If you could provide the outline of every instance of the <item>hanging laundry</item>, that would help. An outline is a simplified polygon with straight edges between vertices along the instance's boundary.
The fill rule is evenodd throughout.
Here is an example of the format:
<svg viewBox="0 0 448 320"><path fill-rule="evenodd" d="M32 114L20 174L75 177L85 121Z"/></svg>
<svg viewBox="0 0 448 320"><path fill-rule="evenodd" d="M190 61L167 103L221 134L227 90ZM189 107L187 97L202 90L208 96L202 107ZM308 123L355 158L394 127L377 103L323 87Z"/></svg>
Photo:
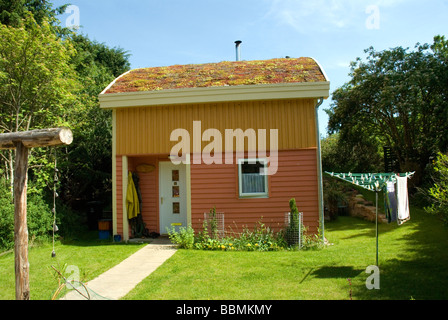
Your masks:
<svg viewBox="0 0 448 320"><path fill-rule="evenodd" d="M384 191L385 213L389 223L397 221L397 201L395 191L395 183L391 181L388 181L384 190Z"/></svg>
<svg viewBox="0 0 448 320"><path fill-rule="evenodd" d="M137 173L138 172L133 172L132 175L133 180L134 184L137 194L139 201L139 211L141 214L143 201L142 198L141 191L139 185L140 178L139 177Z"/></svg>
<svg viewBox="0 0 448 320"><path fill-rule="evenodd" d="M407 180L409 179L406 177L401 177L397 175L397 223L400 225L409 220L410 219L410 215L408 195Z"/></svg>
<svg viewBox="0 0 448 320"><path fill-rule="evenodd" d="M142 238L142 237L146 238L150 237L149 231L146 227L146 223L143 220L142 214L143 206L143 200L140 187L140 182L139 184L140 179L137 172L132 172L132 180L134 185L136 196L131 194L132 202L135 204L138 198L138 211L133 213L133 218L128 215L130 224L132 231L132 236L135 238ZM132 191L132 186L131 189Z"/></svg>
<svg viewBox="0 0 448 320"><path fill-rule="evenodd" d="M131 219L137 217L137 216L140 212L140 205L138 196L133 179L132 174L133 173L129 171L128 178L128 182L126 200L128 219Z"/></svg>

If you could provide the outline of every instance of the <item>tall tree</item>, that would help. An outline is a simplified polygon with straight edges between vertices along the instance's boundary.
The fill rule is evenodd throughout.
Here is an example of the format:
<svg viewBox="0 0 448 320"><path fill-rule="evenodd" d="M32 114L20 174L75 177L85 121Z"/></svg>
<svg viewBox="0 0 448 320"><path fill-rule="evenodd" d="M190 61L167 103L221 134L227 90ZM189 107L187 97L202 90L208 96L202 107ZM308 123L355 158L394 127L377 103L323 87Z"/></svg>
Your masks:
<svg viewBox="0 0 448 320"><path fill-rule="evenodd" d="M52 2L45 0L0 0L0 23L16 27L23 26L23 20L27 13L31 13L38 24L42 24L44 20L59 31L62 31L63 29L58 22L57 15L63 13L66 9L68 5L67 4L56 8L53 8Z"/></svg>
<svg viewBox="0 0 448 320"><path fill-rule="evenodd" d="M130 68L129 54L121 48L112 48L62 27L57 15L64 12L67 5L54 9L51 1L41 0L0 0L0 133L53 126L66 125L73 129L74 141L70 146L56 149L42 148L34 148L30 154L29 164L30 190L39 197L43 196L42 191L52 191L53 180L54 160L56 154L60 175L58 191L60 200L72 208L85 209L77 207L77 203L86 203L91 200L102 200L107 204L111 199L111 113L99 108L98 95L110 82ZM12 182L14 152L0 151L0 181L8 180ZM70 222L77 221L77 215L71 213L61 228L68 232ZM44 188L47 184L50 188Z"/></svg>
<svg viewBox="0 0 448 320"><path fill-rule="evenodd" d="M56 36L49 22L44 19L39 25L31 13L27 11L20 27L14 27L0 24L0 132L14 132L65 124L68 107L75 99L74 94L77 84L72 67L69 63L75 51L69 40L62 40ZM8 154L2 153L2 160L5 161L11 173L9 178L12 179L12 151Z"/></svg>
<svg viewBox="0 0 448 320"><path fill-rule="evenodd" d="M129 70L130 64L128 59L129 54L121 48L110 48L104 44L90 40L87 36L80 34L74 34L70 37L77 53L71 61L83 86L78 95L78 104L71 116L74 126L72 127L75 139L73 144L69 147L61 160L63 185L61 195L66 203L73 205L77 202L86 203L92 200L100 200L106 203L111 202L111 179L112 165L111 161L112 121L111 112L104 110L100 110L98 96L110 82L123 73Z"/></svg>
<svg viewBox="0 0 448 320"><path fill-rule="evenodd" d="M378 139L381 144L390 146L398 158L399 164L402 171L417 171L417 180L432 156L440 150L447 148L448 119L446 40L442 37L435 37L433 46L417 44L414 51L400 47L378 52L372 47L364 51L368 54L366 62L358 58L351 66L351 80L332 94L334 102L327 112L330 118L329 123L329 133L340 132L342 139L349 139L353 142L359 137L363 137L367 134ZM355 133L360 130L364 131L363 136Z"/></svg>
<svg viewBox="0 0 448 320"><path fill-rule="evenodd" d="M322 165L324 171L335 172L379 172L383 171L384 165L382 152L378 149L379 143L375 137L371 137L360 130L356 130L353 135L360 134L356 136L345 136L343 140L340 133L335 133L326 137L321 141L322 151ZM359 139L361 134L363 138Z"/></svg>

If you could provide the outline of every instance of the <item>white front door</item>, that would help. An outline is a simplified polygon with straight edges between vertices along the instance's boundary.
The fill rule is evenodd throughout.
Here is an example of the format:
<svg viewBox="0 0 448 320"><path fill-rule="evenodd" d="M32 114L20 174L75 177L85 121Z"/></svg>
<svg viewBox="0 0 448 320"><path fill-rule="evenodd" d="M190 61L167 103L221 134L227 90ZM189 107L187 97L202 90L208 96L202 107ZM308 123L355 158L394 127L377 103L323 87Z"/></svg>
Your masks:
<svg viewBox="0 0 448 320"><path fill-rule="evenodd" d="M159 163L159 193L160 197L159 201L160 207L160 234L167 234L167 229L171 230L174 225L177 232L180 226L185 227L187 226L187 201L186 178L186 165L182 164L176 165L169 161Z"/></svg>

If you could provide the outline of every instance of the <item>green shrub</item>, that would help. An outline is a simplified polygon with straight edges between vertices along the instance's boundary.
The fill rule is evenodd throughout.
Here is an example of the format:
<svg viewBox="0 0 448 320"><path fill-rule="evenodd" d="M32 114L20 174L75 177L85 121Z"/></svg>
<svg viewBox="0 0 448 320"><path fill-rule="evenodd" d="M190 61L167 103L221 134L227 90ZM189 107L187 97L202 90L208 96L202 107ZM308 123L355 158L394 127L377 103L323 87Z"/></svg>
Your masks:
<svg viewBox="0 0 448 320"><path fill-rule="evenodd" d="M298 208L297 208L295 199L291 199L289 202L290 210L290 222L285 231L286 240L289 246L296 246L300 245L299 240L299 232L301 232L301 222L299 218L299 213Z"/></svg>
<svg viewBox="0 0 448 320"><path fill-rule="evenodd" d="M0 250L6 250L11 249L14 245L14 205L12 201L11 195L6 192L0 185Z"/></svg>
<svg viewBox="0 0 448 320"><path fill-rule="evenodd" d="M279 250L285 248L286 243L283 237L283 233L274 233L272 229L266 225L260 220L254 227L251 231L248 227L243 227L243 232L238 236L229 239L228 241L231 241L234 246L235 250L252 251L272 251Z"/></svg>
<svg viewBox="0 0 448 320"><path fill-rule="evenodd" d="M448 156L441 153L439 153L437 158L434 162L433 186L426 192L429 198L431 205L425 208L425 212L439 216L445 224L448 224Z"/></svg>
<svg viewBox="0 0 448 320"><path fill-rule="evenodd" d="M53 226L53 214L49 206L45 201L43 196L37 192L27 196L27 221L29 238L30 242L36 241L44 241L50 236ZM6 250L11 249L14 245L14 206L11 194L7 185L3 180L0 183L0 250Z"/></svg>
<svg viewBox="0 0 448 320"><path fill-rule="evenodd" d="M180 227L178 232L174 227L168 231L169 239L180 247L186 249L209 250L238 251L271 251L321 248L320 241L317 235L307 235L306 230L303 225L301 226L302 234L302 243L300 247L296 242L290 243L291 239L297 239L300 222L299 213L295 203L295 199L291 199L290 203L291 207L291 220L290 224L286 229L279 232L274 232L270 227L265 225L261 219L251 230L245 225L241 233L235 232L231 232L220 238L218 235L217 225L215 222L215 207L210 212L210 222L204 220L201 232L195 233L194 229L190 226L188 228ZM208 230L209 226L211 230Z"/></svg>
<svg viewBox="0 0 448 320"><path fill-rule="evenodd" d="M188 249L192 249L195 241L195 237L193 228L190 226L186 227L188 228L183 227L179 227L179 231L176 231L174 225L171 230L168 230L168 235L171 242L179 245L179 248Z"/></svg>
<svg viewBox="0 0 448 320"><path fill-rule="evenodd" d="M212 239L218 239L219 235L218 224L218 222L216 214L216 209L214 206L210 211L210 216L209 214L210 220L210 231ZM205 219L203 223L207 223Z"/></svg>
<svg viewBox="0 0 448 320"><path fill-rule="evenodd" d="M88 231L86 219L81 212L75 211L61 201L57 201L56 208L56 222L59 229L57 234L65 238L69 238L78 237Z"/></svg>
<svg viewBox="0 0 448 320"><path fill-rule="evenodd" d="M207 250L245 251L268 251L281 250L287 247L286 241L284 240L282 232L274 233L272 229L264 224L262 221L258 222L252 230L247 227L243 228L242 233L234 233L225 237L219 238L215 232L208 232L208 223L204 221L203 226L203 230L196 234L191 226L187 228L180 228L177 232L173 227L169 232L169 237L172 242L179 245L180 248L190 249Z"/></svg>
<svg viewBox="0 0 448 320"><path fill-rule="evenodd" d="M53 228L53 215L52 210L48 204L45 201L42 195L38 194L34 194L29 196L28 195L27 208L27 218L28 230L30 239L34 239L43 241L48 240L49 237Z"/></svg>

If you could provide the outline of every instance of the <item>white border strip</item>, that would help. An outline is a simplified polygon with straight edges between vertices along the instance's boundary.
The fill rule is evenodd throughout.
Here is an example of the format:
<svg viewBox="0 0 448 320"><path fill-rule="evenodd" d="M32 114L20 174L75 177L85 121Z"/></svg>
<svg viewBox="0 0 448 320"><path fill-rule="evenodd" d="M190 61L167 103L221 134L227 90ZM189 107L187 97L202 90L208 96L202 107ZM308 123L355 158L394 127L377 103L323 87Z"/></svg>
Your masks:
<svg viewBox="0 0 448 320"><path fill-rule="evenodd" d="M101 95L105 94L105 92L111 88L116 82L118 80L124 76L134 70L130 70L126 72L121 75L112 81L100 94Z"/></svg>

